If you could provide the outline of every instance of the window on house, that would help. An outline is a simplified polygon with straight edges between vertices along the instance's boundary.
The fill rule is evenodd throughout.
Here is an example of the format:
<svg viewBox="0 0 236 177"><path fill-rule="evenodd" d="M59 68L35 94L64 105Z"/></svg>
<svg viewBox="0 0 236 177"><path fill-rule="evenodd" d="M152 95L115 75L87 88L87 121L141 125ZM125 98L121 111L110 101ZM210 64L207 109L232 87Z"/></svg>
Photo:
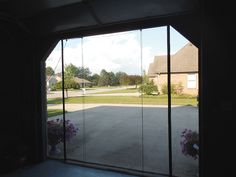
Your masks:
<svg viewBox="0 0 236 177"><path fill-rule="evenodd" d="M188 74L187 77L187 88L193 89L196 88L196 74Z"/></svg>

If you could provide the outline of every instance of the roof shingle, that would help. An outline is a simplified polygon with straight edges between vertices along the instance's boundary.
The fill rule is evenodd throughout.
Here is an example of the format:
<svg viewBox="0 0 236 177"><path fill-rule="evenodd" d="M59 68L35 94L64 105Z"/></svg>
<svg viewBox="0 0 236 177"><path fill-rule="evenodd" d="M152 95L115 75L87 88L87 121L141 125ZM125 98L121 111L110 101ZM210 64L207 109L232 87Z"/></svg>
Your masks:
<svg viewBox="0 0 236 177"><path fill-rule="evenodd" d="M171 73L181 73L198 72L198 48L193 45L193 44L190 43L186 44L186 45L173 55L171 55ZM155 56L154 58L154 62L152 63L150 63L148 71L148 76L155 76L156 74L167 73L167 56Z"/></svg>

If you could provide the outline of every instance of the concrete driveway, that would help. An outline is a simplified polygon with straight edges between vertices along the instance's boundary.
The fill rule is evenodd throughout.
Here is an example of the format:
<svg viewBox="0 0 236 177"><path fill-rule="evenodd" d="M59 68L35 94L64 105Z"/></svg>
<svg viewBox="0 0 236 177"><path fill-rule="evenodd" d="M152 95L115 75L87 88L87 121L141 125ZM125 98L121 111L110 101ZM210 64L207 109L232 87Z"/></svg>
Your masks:
<svg viewBox="0 0 236 177"><path fill-rule="evenodd" d="M143 168L145 171L161 173L168 173L168 151L167 106L147 106L143 107L132 105L89 105L86 109L76 110L66 114L66 118L74 122L79 128L79 133L72 141L67 144L67 158L82 160L89 162L99 163L140 170ZM173 173L178 176L185 177L195 177L198 170L198 161L185 156L181 153L180 142L180 136L182 131L186 128L197 130L198 126L198 110L196 107L188 106L177 106L172 108L172 137L173 145L172 149L173 155ZM62 116L57 116L53 118L59 118Z"/></svg>

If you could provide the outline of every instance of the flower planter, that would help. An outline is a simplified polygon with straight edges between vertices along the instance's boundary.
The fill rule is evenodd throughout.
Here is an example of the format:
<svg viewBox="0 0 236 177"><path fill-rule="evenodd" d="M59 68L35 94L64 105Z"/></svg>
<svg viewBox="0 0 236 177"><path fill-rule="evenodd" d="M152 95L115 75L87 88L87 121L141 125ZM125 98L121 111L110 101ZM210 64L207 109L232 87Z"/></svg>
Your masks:
<svg viewBox="0 0 236 177"><path fill-rule="evenodd" d="M47 126L48 134L47 132L48 138L48 145L50 146L49 155L57 155L61 153L61 151L58 147L58 146L60 143L64 143L64 136L65 136L65 140L66 142L70 141L73 137L75 137L78 131L78 128L75 126L76 125L69 120L66 120L65 123L65 130L64 129L64 123L62 119L58 119L54 120L51 120L47 121ZM65 134L64 135L64 130L65 132Z"/></svg>
<svg viewBox="0 0 236 177"><path fill-rule="evenodd" d="M51 147L49 153L50 156L55 156L60 154L61 152L61 151L58 147L57 145L51 145Z"/></svg>
<svg viewBox="0 0 236 177"><path fill-rule="evenodd" d="M182 153L187 156L190 156L196 160L199 158L199 137L198 132L186 129L182 132L181 136L181 140L180 145L181 145Z"/></svg>

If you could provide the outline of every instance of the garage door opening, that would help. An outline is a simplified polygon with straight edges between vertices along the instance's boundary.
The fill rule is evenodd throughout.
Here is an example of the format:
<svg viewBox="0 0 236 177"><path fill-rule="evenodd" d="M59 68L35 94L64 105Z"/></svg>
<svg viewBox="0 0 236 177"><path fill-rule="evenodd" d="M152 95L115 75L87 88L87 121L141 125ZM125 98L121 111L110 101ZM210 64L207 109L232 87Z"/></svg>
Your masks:
<svg viewBox="0 0 236 177"><path fill-rule="evenodd" d="M198 48L170 26L152 28L93 36L87 36L82 38L64 39L60 41L46 61L47 103L48 118L47 122L48 157L70 161L107 167L122 170L126 170L151 175L194 177L198 174L199 166L198 161L199 143L198 130L199 114L197 101L199 84L198 76L199 72L198 65Z"/></svg>

